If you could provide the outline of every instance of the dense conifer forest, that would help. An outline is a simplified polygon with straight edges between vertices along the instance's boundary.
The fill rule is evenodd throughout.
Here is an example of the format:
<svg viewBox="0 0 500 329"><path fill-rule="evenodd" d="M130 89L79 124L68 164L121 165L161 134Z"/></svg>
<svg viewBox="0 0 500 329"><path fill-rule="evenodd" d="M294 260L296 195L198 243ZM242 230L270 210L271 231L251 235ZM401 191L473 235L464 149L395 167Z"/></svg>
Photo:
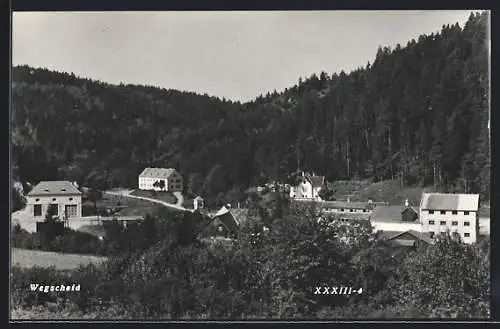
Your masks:
<svg viewBox="0 0 500 329"><path fill-rule="evenodd" d="M211 96L147 86L109 84L44 69L21 66L13 68L12 97L12 125L13 159L16 179L35 183L41 180L68 179L103 188L114 186L136 187L137 174L146 166L177 167L193 192L230 201L238 198L247 187L269 179L282 180L298 169L324 174L328 180L369 178L374 180L399 179L403 185L435 185L450 191L481 193L483 201L489 199L490 171L488 46L488 13L473 13L463 28L457 24L443 26L439 33L424 35L403 45L374 49L374 61L349 73L319 72L282 91L260 96L248 103L234 102Z"/></svg>

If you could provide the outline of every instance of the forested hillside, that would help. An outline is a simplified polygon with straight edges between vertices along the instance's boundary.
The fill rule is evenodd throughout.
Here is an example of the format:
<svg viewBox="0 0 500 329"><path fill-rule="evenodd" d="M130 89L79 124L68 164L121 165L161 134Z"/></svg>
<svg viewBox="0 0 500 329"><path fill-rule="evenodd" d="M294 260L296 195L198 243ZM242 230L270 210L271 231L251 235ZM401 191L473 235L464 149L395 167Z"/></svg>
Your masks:
<svg viewBox="0 0 500 329"><path fill-rule="evenodd" d="M76 77L72 74L60 73L25 66L13 68L13 151L16 173L22 181L35 182L42 179L72 179L86 184L135 186L138 173L146 166L176 167L184 174L192 191L228 200L236 199L243 190L263 179L283 179L298 168L325 174L328 180L357 178L396 179L407 185L436 185L444 189L481 193L484 200L489 198L490 180L488 73L487 13L472 14L463 28L458 25L443 26L441 33L421 36L393 49L386 47L378 48L374 62L349 73L331 74L322 72L300 80L298 84L282 92L259 97L253 102L242 104L191 93L145 86L113 85Z"/></svg>

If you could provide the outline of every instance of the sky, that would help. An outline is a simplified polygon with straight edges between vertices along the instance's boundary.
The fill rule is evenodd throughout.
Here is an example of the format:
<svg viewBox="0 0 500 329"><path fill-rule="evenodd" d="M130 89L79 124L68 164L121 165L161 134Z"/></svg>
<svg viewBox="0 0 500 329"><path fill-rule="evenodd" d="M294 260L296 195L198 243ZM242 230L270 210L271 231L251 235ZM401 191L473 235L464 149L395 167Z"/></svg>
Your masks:
<svg viewBox="0 0 500 329"><path fill-rule="evenodd" d="M443 24L459 24L462 28L472 10L442 11L313 11L187 12L14 12L12 19L12 64L46 68L114 84L140 84L200 93L243 102L274 90L281 91L296 84L299 78L324 71L330 74L343 70L347 73L374 60L378 46L394 46L399 42L403 47L410 40L424 34L439 32Z"/></svg>

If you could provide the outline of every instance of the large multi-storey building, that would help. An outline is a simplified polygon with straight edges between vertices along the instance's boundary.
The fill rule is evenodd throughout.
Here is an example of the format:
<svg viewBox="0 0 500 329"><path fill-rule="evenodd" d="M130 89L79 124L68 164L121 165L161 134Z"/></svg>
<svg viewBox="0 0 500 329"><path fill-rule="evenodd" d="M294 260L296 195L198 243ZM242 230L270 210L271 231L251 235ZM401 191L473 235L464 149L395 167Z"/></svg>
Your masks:
<svg viewBox="0 0 500 329"><path fill-rule="evenodd" d="M182 177L177 170L170 168L145 168L141 173L138 178L138 185L139 189L144 190L169 191L173 192L176 191L183 191L183 186Z"/></svg>
<svg viewBox="0 0 500 329"><path fill-rule="evenodd" d="M475 194L455 194L433 193L423 193L420 205L420 219L422 226L422 232L428 232L432 237L441 234L450 234L455 236L459 236L464 243L475 243L477 239L479 232L478 210L479 206L479 195Z"/></svg>

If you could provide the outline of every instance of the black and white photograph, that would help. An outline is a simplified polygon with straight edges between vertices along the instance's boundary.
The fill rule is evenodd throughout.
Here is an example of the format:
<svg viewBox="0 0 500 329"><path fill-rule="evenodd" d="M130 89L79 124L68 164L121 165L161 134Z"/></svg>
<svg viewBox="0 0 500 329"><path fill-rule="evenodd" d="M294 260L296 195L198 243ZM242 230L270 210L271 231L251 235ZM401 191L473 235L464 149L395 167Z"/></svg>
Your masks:
<svg viewBox="0 0 500 329"><path fill-rule="evenodd" d="M236 11L143 11L75 12L12 11L10 121L10 321L178 321L447 320L485 320L490 318L490 198L491 173L490 101L491 31L490 10Z"/></svg>

